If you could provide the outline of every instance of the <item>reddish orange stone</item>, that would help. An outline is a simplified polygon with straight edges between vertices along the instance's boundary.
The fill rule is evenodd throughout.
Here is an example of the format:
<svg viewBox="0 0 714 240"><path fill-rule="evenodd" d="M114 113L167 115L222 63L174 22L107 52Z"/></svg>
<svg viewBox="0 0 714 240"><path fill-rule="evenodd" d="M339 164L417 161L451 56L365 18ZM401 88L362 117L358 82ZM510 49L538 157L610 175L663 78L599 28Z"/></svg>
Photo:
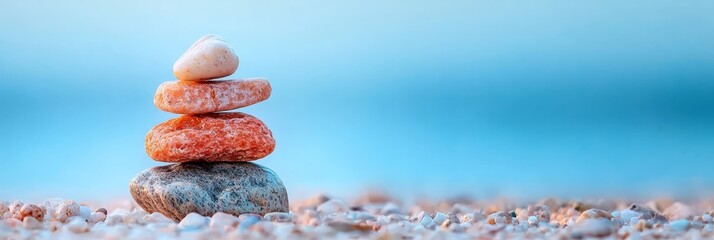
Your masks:
<svg viewBox="0 0 714 240"><path fill-rule="evenodd" d="M230 110L248 106L266 100L271 95L271 87L268 80L260 78L245 79L222 81L195 82L187 81L175 81L165 82L160 85L154 97L154 104L160 109L164 111L180 114L199 114Z"/></svg>
<svg viewBox="0 0 714 240"><path fill-rule="evenodd" d="M236 162L257 160L270 154L275 149L275 141L270 130L262 121L248 114L237 112L231 113L214 113L195 115L184 115L159 124L150 130L146 137L145 144L147 154L154 160L163 162L216 161L232 161Z"/></svg>

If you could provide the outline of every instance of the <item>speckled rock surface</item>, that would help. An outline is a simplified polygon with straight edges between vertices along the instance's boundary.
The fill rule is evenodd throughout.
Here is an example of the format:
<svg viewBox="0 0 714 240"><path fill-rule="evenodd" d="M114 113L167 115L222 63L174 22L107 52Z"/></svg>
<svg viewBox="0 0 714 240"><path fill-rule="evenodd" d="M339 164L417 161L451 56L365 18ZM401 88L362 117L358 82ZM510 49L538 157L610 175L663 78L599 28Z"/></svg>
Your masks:
<svg viewBox="0 0 714 240"><path fill-rule="evenodd" d="M213 81L202 83L183 81L171 81L162 83L159 87L154 97L154 104L160 109L164 111L180 114L198 114L216 112L230 110L248 106L262 101L268 99L271 93L271 86L267 79L260 78L245 79L225 81Z"/></svg>
<svg viewBox="0 0 714 240"><path fill-rule="evenodd" d="M234 73L237 69L240 61L234 51L220 36L210 34L204 36L195 42L175 63L173 67L174 74L179 80L190 81L201 81L228 76Z"/></svg>
<svg viewBox="0 0 714 240"><path fill-rule="evenodd" d="M168 217L178 221L191 212L195 212L205 216L210 216L218 212L224 212L237 216L243 213L253 213L263 215L270 212L287 212L289 209L287 192L281 180L273 171L263 166L251 163L243 163L217 162L213 163L203 162L190 162L156 167L145 170L138 174L130 183L130 193L139 206L148 212L159 212Z"/></svg>
<svg viewBox="0 0 714 240"><path fill-rule="evenodd" d="M184 115L159 124L150 130L146 137L145 144L147 154L154 160L165 162L216 161L250 161L259 159L271 154L275 147L275 141L270 130L262 121L248 114L236 112L230 113L214 113L195 115Z"/></svg>

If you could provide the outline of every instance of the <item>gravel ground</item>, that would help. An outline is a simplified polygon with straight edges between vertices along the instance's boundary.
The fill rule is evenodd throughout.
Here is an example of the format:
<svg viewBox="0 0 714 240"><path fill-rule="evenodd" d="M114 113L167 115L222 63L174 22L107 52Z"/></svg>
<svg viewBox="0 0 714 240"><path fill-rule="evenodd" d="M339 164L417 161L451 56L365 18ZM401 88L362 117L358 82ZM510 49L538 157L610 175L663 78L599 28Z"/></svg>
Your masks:
<svg viewBox="0 0 714 240"><path fill-rule="evenodd" d="M452 199L430 202L420 201L410 204L403 204L397 199L378 193L366 193L356 199L338 199L321 195L291 203L291 213L269 213L264 216L245 214L238 216L220 213L207 217L192 213L179 222L175 222L158 213L149 214L127 199L101 205L93 203L79 203L71 200L53 199L33 203L13 202L0 202L0 213L2 220L0 227L0 239L239 239L491 239L569 239L592 238L623 239L689 239L714 238L714 223L712 219L714 199L691 201L679 201L666 199L638 202L619 200L564 200L551 198L533 202L520 203L506 200L488 201L465 199Z"/></svg>

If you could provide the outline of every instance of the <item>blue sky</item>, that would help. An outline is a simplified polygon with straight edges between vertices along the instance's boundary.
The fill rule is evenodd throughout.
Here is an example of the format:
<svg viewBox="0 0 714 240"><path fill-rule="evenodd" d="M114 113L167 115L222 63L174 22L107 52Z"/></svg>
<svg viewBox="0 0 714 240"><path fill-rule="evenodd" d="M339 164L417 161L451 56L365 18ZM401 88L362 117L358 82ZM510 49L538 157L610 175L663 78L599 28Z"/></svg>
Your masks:
<svg viewBox="0 0 714 240"><path fill-rule="evenodd" d="M265 102L240 110L259 117L271 128L278 142L275 153L258 162L276 171L295 198L318 192L349 195L372 186L403 194L542 197L548 194L567 197L649 195L691 196L711 193L714 162L714 23L714 4L708 1L608 1L586 2L564 1L354 1L249 2L149 1L84 2L4 1L0 4L0 133L0 154L2 161L0 200L57 197L90 199L128 196L128 181L141 170L161 164L146 157L143 140L150 127L178 115L162 112L152 105L153 94L160 82L172 80L172 63L197 39L207 33L220 34L234 47L242 62L233 78L266 76L273 86L273 96Z"/></svg>

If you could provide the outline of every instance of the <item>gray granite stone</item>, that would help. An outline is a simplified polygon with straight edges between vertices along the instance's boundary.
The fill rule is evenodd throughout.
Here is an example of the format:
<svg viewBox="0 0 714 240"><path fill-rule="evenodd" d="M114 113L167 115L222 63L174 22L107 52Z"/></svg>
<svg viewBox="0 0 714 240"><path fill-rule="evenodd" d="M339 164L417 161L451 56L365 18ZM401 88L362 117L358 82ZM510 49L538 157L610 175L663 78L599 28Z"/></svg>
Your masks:
<svg viewBox="0 0 714 240"><path fill-rule="evenodd" d="M148 212L159 212L170 218L178 221L191 212L195 212L205 216L210 216L217 212L224 212L237 216L244 213L253 213L261 215L271 212L288 212L289 208L287 192L279 177L271 170L263 166L247 162L189 162L155 167L142 171L129 184L131 195L139 205Z"/></svg>

